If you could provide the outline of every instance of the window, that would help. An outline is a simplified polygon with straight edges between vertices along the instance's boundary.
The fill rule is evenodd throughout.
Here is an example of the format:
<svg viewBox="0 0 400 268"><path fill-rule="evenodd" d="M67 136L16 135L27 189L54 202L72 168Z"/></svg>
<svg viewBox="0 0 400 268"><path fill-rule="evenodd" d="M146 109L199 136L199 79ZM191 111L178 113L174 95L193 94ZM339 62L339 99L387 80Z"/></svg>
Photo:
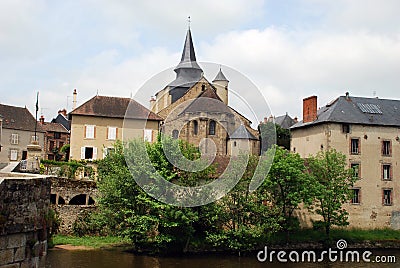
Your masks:
<svg viewBox="0 0 400 268"><path fill-rule="evenodd" d="M59 132L54 132L54 139L60 139L61 137L61 133Z"/></svg>
<svg viewBox="0 0 400 268"><path fill-rule="evenodd" d="M52 151L53 151L55 143L54 141L50 141L49 144L49 150Z"/></svg>
<svg viewBox="0 0 400 268"><path fill-rule="evenodd" d="M233 146L236 147L237 146L237 142L235 141L234 140Z"/></svg>
<svg viewBox="0 0 400 268"><path fill-rule="evenodd" d="M95 126L93 125L86 125L85 128L85 138L90 139L94 139L95 137Z"/></svg>
<svg viewBox="0 0 400 268"><path fill-rule="evenodd" d="M383 205L392 205L392 189L383 189Z"/></svg>
<svg viewBox="0 0 400 268"><path fill-rule="evenodd" d="M209 124L209 135L215 135L216 127L216 122L213 120L211 120Z"/></svg>
<svg viewBox="0 0 400 268"><path fill-rule="evenodd" d="M382 179L385 180L391 180L392 178L392 172L391 165L389 164L383 164L382 167Z"/></svg>
<svg viewBox="0 0 400 268"><path fill-rule="evenodd" d="M351 139L350 149L350 153L353 154L360 154L360 139L358 138L355 138Z"/></svg>
<svg viewBox="0 0 400 268"><path fill-rule="evenodd" d="M350 124L342 124L342 132L346 134L350 133Z"/></svg>
<svg viewBox="0 0 400 268"><path fill-rule="evenodd" d="M12 149L10 151L10 160L12 161L16 161L18 158L18 150Z"/></svg>
<svg viewBox="0 0 400 268"><path fill-rule="evenodd" d="M107 131L108 135L107 133L107 139L110 140L116 140L117 134L117 127L108 127Z"/></svg>
<svg viewBox="0 0 400 268"><path fill-rule="evenodd" d="M360 164L358 163L351 163L351 168L353 173L353 177L358 178L360 178Z"/></svg>
<svg viewBox="0 0 400 268"><path fill-rule="evenodd" d="M178 139L179 135L179 131L175 129L175 130L172 131L172 136L174 139Z"/></svg>
<svg viewBox="0 0 400 268"><path fill-rule="evenodd" d="M352 196L351 203L354 204L360 204L360 193L361 193L359 188L354 188L356 189L352 189Z"/></svg>
<svg viewBox="0 0 400 268"><path fill-rule="evenodd" d="M97 158L97 148L95 147L81 147L81 159L92 160L98 159Z"/></svg>
<svg viewBox="0 0 400 268"><path fill-rule="evenodd" d="M391 154L391 142L386 140L384 141L382 141L382 155L385 156L390 156Z"/></svg>
<svg viewBox="0 0 400 268"><path fill-rule="evenodd" d="M103 149L103 158L104 158L109 155L113 153L114 151L115 153L115 149L112 147L107 147Z"/></svg>
<svg viewBox="0 0 400 268"><path fill-rule="evenodd" d="M193 123L193 131L194 135L197 135L198 133L198 124L197 120L194 120Z"/></svg>
<svg viewBox="0 0 400 268"><path fill-rule="evenodd" d="M152 129L144 129L144 141L151 142L153 141L153 133Z"/></svg>
<svg viewBox="0 0 400 268"><path fill-rule="evenodd" d="M18 140L19 137L18 134L11 134L11 144L15 144L14 145L18 144L19 140L18 142L19 138Z"/></svg>
<svg viewBox="0 0 400 268"><path fill-rule="evenodd" d="M33 142L37 142L38 140L38 136L33 135L32 137L31 135L31 141Z"/></svg>

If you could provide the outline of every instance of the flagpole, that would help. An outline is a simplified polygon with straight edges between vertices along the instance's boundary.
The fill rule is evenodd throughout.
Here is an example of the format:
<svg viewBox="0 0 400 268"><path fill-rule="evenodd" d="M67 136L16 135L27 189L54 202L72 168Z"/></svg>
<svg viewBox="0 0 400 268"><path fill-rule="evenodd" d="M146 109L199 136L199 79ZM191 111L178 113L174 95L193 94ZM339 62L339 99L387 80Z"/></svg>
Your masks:
<svg viewBox="0 0 400 268"><path fill-rule="evenodd" d="M38 103L39 92L37 92L36 108L35 124L35 127L34 140L35 138L34 142L37 142L37 117L39 108Z"/></svg>

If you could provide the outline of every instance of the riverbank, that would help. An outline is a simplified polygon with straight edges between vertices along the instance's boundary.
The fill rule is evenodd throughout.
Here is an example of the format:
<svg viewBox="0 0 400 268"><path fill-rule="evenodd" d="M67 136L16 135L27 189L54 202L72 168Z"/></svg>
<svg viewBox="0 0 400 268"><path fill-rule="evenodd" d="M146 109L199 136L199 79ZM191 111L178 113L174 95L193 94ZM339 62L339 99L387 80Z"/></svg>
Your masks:
<svg viewBox="0 0 400 268"><path fill-rule="evenodd" d="M129 240L124 238L113 236L86 236L80 237L76 236L54 235L52 239L52 245L54 248L70 250L86 250L104 248L121 247L130 246Z"/></svg>
<svg viewBox="0 0 400 268"><path fill-rule="evenodd" d="M369 230L362 230L354 229L350 230L336 229L331 232L331 246L335 247L337 240L346 240L348 248L367 249L400 249L400 230L383 229ZM251 252L267 246L272 249L320 249L327 245L324 234L321 230L303 229L290 234L290 241L287 243L285 234L275 234L265 241L260 241L259 245L252 249L244 250ZM123 247L131 251L135 252L129 239L112 236L100 237L102 236L82 236L84 237L56 235L53 238L53 244L55 248L70 250L85 250L105 248ZM188 247L186 253L191 254L228 253L233 251L226 248L217 248L203 241L197 239L195 244ZM139 253L146 254L153 254L157 252L149 249ZM172 252L183 252L179 249L168 249Z"/></svg>

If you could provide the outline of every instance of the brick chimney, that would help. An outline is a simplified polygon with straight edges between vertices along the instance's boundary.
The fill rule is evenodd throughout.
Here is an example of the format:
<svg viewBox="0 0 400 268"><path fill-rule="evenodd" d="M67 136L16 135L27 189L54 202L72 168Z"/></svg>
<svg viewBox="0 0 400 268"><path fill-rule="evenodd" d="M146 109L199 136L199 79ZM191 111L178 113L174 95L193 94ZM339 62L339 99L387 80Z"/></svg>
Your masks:
<svg viewBox="0 0 400 268"><path fill-rule="evenodd" d="M58 113L63 115L65 118L67 115L67 111L64 107L64 109L60 110Z"/></svg>
<svg viewBox="0 0 400 268"><path fill-rule="evenodd" d="M40 124L44 124L44 121L45 119L43 115L42 114L39 120Z"/></svg>
<svg viewBox="0 0 400 268"><path fill-rule="evenodd" d="M77 91L78 90L74 89L73 94L73 110L76 109L77 103Z"/></svg>
<svg viewBox="0 0 400 268"><path fill-rule="evenodd" d="M317 96L310 96L310 97L303 99L303 123L311 122L317 119Z"/></svg>

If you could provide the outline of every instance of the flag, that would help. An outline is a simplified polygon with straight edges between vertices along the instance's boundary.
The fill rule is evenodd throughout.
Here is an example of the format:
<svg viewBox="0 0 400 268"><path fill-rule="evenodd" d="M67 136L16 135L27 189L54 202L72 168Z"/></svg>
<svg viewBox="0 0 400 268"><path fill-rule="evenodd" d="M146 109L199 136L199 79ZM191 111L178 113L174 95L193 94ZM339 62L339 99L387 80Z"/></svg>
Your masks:
<svg viewBox="0 0 400 268"><path fill-rule="evenodd" d="M39 105L38 100L39 92L37 92L37 96L36 105L36 112L40 111L39 110Z"/></svg>

